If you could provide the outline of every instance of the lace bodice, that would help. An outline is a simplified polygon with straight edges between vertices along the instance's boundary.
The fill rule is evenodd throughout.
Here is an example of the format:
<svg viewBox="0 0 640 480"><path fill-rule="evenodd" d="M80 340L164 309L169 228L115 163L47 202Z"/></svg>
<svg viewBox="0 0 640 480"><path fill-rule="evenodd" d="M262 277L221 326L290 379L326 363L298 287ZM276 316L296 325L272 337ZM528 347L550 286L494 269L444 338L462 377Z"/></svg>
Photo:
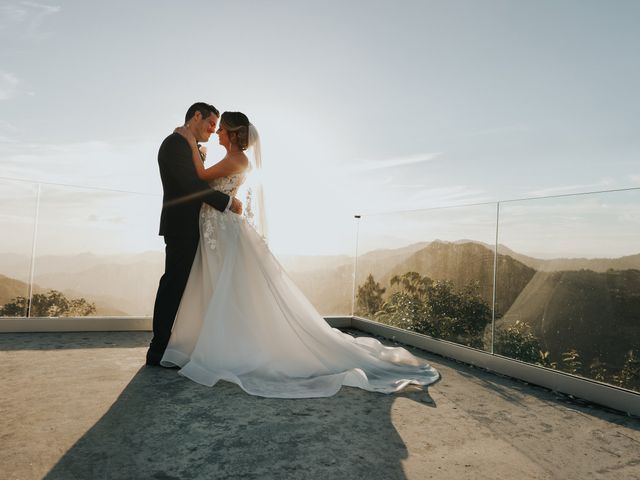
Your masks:
<svg viewBox="0 0 640 480"><path fill-rule="evenodd" d="M216 190L224 193L232 197L236 196L237 191L244 181L245 179L245 173L238 173L232 175L215 179L209 183L211 187Z"/></svg>
<svg viewBox="0 0 640 480"><path fill-rule="evenodd" d="M216 230L226 230L228 223L237 223L243 220L246 216L246 210L242 216L236 215L229 212L222 213L205 203L203 203L200 211L201 233L203 239L212 250L216 249L217 240L216 239ZM240 187L243 183L246 177L246 173L240 173L216 179L209 183L212 188L233 197L235 197Z"/></svg>

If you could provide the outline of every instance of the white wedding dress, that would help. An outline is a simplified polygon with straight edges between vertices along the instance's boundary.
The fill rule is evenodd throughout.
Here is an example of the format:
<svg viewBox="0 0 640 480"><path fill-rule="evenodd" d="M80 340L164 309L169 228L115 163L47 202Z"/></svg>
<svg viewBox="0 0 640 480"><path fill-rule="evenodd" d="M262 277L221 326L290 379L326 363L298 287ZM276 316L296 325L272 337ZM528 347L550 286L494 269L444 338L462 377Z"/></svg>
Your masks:
<svg viewBox="0 0 640 480"><path fill-rule="evenodd" d="M288 276L268 248L265 242L246 218L229 212L223 214L204 203L200 215L201 239L174 325L170 341L161 361L162 366L181 366L179 373L200 384L212 386L220 380L234 382L250 394L266 397L291 398L325 397L333 395L344 385L385 393L395 392L410 384L427 386L439 378L438 372L403 348L386 347L373 338L354 338L330 327ZM211 186L234 197L245 176L240 174L215 180Z"/></svg>

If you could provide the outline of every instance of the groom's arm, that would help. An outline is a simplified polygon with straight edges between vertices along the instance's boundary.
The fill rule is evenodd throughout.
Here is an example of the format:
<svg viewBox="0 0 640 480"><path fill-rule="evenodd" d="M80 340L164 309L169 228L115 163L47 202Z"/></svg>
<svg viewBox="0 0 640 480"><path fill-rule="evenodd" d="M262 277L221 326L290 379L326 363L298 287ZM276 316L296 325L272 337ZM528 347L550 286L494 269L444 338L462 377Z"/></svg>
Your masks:
<svg viewBox="0 0 640 480"><path fill-rule="evenodd" d="M228 195L212 189L209 185L198 177L192 162L191 149L185 139L178 134L173 135L163 145L163 150L159 155L159 160L168 173L175 181L181 193L180 198L175 198L165 204L165 206L187 202L204 202L223 212L231 206L233 199Z"/></svg>

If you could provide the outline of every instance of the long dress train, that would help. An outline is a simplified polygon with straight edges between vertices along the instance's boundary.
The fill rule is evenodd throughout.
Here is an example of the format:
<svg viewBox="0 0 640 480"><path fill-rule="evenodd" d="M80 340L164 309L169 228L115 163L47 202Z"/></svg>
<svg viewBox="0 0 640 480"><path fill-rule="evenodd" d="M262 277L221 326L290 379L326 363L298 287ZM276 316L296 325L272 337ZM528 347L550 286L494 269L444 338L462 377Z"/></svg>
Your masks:
<svg viewBox="0 0 640 480"><path fill-rule="evenodd" d="M201 239L186 288L175 320L170 341L161 362L165 366L180 366L179 373L202 385L213 386L219 379L234 382L248 393L265 397L292 398L324 397L333 395L344 385L377 392L390 393L400 390L410 384L429 385L439 378L438 372L403 348L384 346L373 338L354 338L330 327L288 276L268 248L263 239L243 217L232 213L222 213L204 204L200 214ZM213 187L233 196L243 181L244 175L233 175L213 181Z"/></svg>

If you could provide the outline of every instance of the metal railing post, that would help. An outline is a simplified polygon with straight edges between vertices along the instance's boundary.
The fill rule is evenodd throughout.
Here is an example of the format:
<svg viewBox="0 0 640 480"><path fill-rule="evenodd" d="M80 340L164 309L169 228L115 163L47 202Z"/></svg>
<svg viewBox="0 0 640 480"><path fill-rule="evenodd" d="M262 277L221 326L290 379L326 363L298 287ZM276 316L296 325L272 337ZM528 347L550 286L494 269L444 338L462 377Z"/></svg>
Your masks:
<svg viewBox="0 0 640 480"><path fill-rule="evenodd" d="M35 213L33 234L32 243L32 249L30 269L29 284L29 288L27 308L27 318L31 317L33 294L34 277L35 265L36 245L37 241L37 233L39 218L39 214L41 191L41 185L39 182L37 186L36 206Z"/></svg>
<svg viewBox="0 0 640 480"><path fill-rule="evenodd" d="M493 280L492 314L491 341L491 353L494 354L495 340L495 329L496 311L497 287L496 282L497 278L498 256L499 227L500 202L496 202L496 223L495 236L494 257Z"/></svg>
<svg viewBox="0 0 640 480"><path fill-rule="evenodd" d="M352 302L351 316L355 316L356 295L357 277L358 252L359 236L359 230L361 215L353 215L356 220L356 238L355 249L354 266L353 279Z"/></svg>

